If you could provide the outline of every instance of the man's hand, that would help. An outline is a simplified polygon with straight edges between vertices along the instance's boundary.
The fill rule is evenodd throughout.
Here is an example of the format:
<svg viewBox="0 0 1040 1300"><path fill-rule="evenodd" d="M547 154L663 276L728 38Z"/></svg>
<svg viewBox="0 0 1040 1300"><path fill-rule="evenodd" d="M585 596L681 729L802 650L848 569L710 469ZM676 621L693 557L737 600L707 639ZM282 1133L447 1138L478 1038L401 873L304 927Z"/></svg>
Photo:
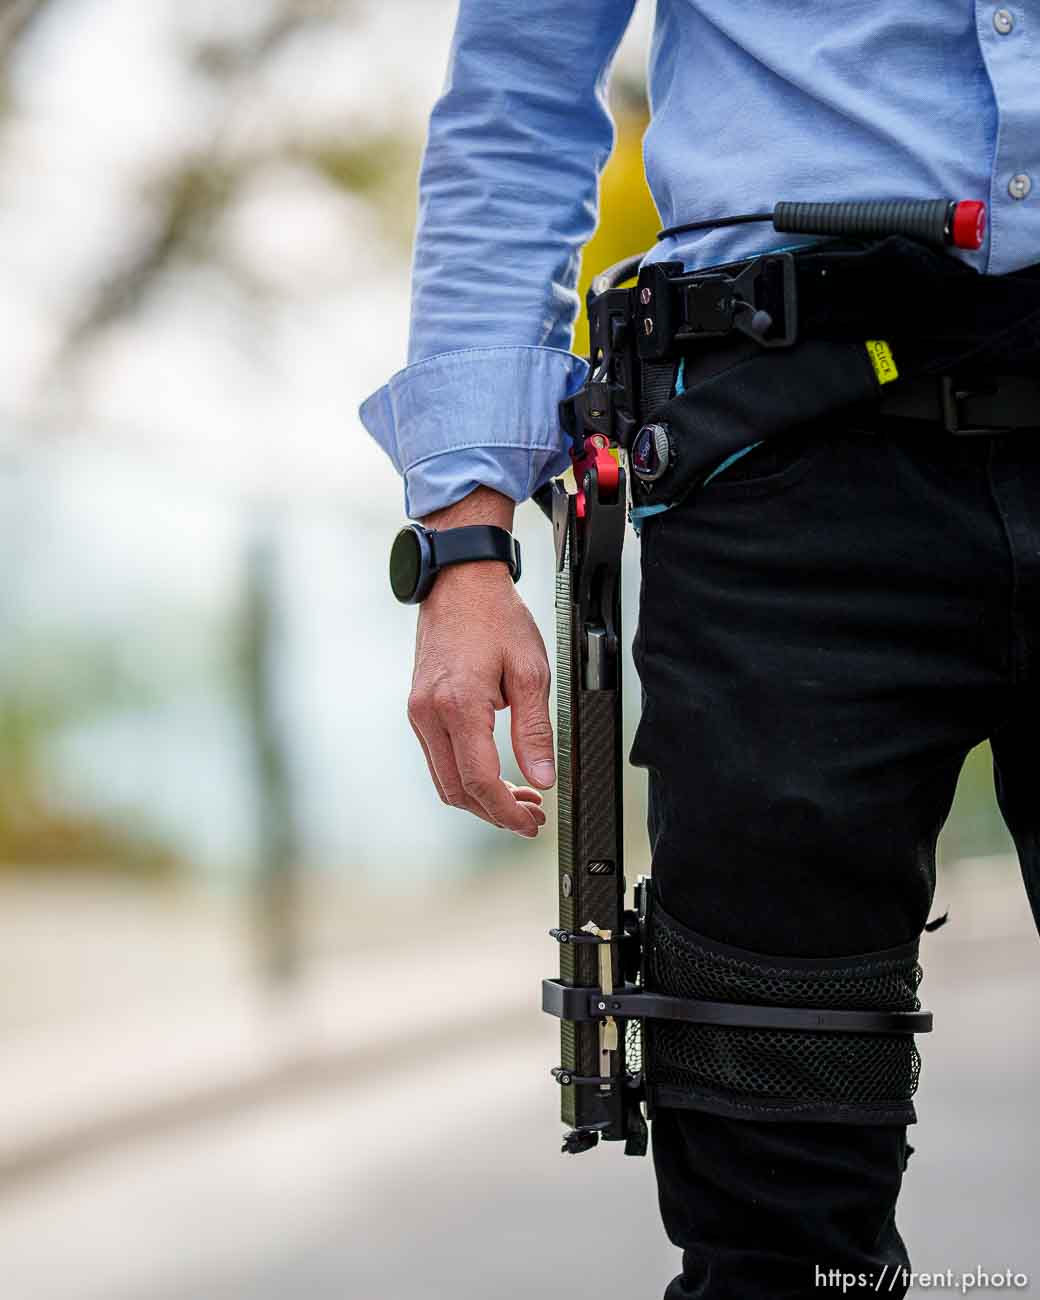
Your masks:
<svg viewBox="0 0 1040 1300"><path fill-rule="evenodd" d="M408 707L409 720L423 748L435 786L444 803L467 810L496 825L533 838L546 820L538 790L554 784L553 740L548 708L550 673L543 641L503 562L483 561L449 567L440 573L419 612L414 672ZM427 527L446 528L484 522L512 528L513 501L489 489L479 488L461 502L422 520ZM510 707L512 743L518 765L531 786L516 786L502 780L493 731L495 710Z"/></svg>

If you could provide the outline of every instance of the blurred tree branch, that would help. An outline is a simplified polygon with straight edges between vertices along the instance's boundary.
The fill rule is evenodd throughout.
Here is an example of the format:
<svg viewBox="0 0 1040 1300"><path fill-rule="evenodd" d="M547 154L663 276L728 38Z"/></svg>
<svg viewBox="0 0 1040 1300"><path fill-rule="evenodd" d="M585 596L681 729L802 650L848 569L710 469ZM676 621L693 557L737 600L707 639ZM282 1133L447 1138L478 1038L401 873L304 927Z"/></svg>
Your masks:
<svg viewBox="0 0 1040 1300"><path fill-rule="evenodd" d="M22 39L45 10L51 7L55 0L3 0L6 6L0 10L0 116L10 107L8 90L11 63Z"/></svg>
<svg viewBox="0 0 1040 1300"><path fill-rule="evenodd" d="M11 55L20 39L41 12L51 4L53 0L7 0L7 8L0 13L0 70L5 70Z"/></svg>
<svg viewBox="0 0 1040 1300"><path fill-rule="evenodd" d="M184 54L189 65L218 86L220 93L212 136L198 148L163 161L143 189L156 218L147 235L126 254L122 263L98 278L68 328L57 361L59 368L105 329L137 309L174 261L185 257L200 261L216 256L212 236L217 224L248 182L264 169L286 162L309 167L334 187L377 200L410 165L413 154L392 131L381 129L348 144L337 136L302 139L290 135L275 146L252 150L234 134L239 113L247 104L270 59L277 56L289 40L313 25L338 26L355 18L354 0L279 0L254 28L235 38L200 41L186 47ZM256 288L238 268L224 266L243 289L255 294ZM53 0L29 0L32 7L44 6Z"/></svg>
<svg viewBox="0 0 1040 1300"><path fill-rule="evenodd" d="M194 48L192 55L200 67L219 78L247 74L256 61L275 51L289 38L309 24L340 22L353 16L354 6L350 0L284 0L251 35L241 42L218 41L204 42Z"/></svg>

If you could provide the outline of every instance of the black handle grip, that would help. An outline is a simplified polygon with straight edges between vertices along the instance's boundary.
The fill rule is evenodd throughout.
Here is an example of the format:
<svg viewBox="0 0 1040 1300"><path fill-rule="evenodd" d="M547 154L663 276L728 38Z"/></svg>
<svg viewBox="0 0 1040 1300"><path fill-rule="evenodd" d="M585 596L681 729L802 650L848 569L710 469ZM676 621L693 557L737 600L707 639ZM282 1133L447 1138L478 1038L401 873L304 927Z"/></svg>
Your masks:
<svg viewBox="0 0 1040 1300"><path fill-rule="evenodd" d="M777 232L873 238L900 235L926 243L941 246L951 243L951 224L956 201L948 199L930 200L902 200L859 202L778 202L774 208L773 225Z"/></svg>

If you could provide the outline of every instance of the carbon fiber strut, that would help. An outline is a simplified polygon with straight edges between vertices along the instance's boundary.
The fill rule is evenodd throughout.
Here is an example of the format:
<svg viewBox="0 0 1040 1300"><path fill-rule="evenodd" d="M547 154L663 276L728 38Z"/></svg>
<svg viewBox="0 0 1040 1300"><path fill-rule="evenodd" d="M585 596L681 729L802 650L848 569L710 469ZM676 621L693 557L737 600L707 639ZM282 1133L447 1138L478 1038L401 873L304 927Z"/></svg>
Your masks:
<svg viewBox="0 0 1040 1300"><path fill-rule="evenodd" d="M560 985L569 988L594 987L605 995L623 988L624 882L622 852L621 659L618 634L620 618L620 565L626 518L625 473L610 453L606 437L595 435L583 441L573 463L579 492L570 495L559 480L552 484L548 500L556 541L557 689L557 735L559 780L558 879L560 954ZM624 1045L618 1017L603 1015L591 1020L561 1016L560 1086L562 1119L571 1129L565 1149L582 1151L602 1137L625 1138L627 1112L622 1090L627 1076Z"/></svg>

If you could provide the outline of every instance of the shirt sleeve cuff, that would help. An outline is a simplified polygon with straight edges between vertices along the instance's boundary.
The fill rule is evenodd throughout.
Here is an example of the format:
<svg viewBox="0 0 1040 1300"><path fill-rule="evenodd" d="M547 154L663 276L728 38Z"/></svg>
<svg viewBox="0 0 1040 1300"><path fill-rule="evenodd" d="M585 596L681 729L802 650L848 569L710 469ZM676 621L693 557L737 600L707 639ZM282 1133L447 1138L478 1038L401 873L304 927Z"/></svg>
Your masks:
<svg viewBox="0 0 1040 1300"><path fill-rule="evenodd" d="M459 500L479 485L491 487L519 502L526 499L548 478L563 471L569 462L566 437L559 426L558 401L576 392L585 380L587 362L560 349L528 346L500 346L444 352L407 366L367 399L360 408L361 421L404 477L406 513L416 519Z"/></svg>

